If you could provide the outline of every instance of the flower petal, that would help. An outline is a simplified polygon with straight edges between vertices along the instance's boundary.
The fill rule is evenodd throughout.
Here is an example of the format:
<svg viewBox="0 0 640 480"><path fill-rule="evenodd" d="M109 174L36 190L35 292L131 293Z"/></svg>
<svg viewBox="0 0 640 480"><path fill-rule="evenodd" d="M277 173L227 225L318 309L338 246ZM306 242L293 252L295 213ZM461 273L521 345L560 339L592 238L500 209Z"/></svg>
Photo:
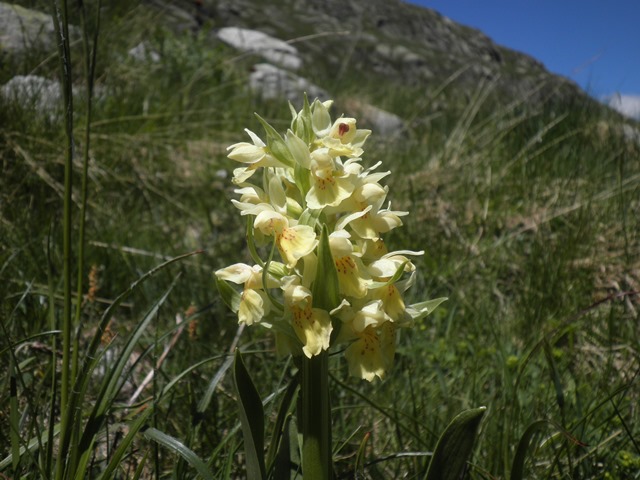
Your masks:
<svg viewBox="0 0 640 480"><path fill-rule="evenodd" d="M313 251L317 244L316 233L312 227L305 225L299 225L283 229L277 236L277 245L281 255L286 264L291 268L295 266L298 260Z"/></svg>
<svg viewBox="0 0 640 480"><path fill-rule="evenodd" d="M398 289L395 285L391 284L380 288L373 292L373 297L382 301L384 310L391 319L398 322L404 315L405 311L405 303Z"/></svg>
<svg viewBox="0 0 640 480"><path fill-rule="evenodd" d="M329 314L324 310L316 308L312 308L310 303L303 309L296 307L292 307L292 324L297 336L303 344L303 352L309 358L319 354L324 350L328 350L330 343L330 337L332 330L331 320Z"/></svg>
<svg viewBox="0 0 640 480"><path fill-rule="evenodd" d="M253 272L252 267L243 263L237 263L216 271L215 274L219 279L223 280L230 281L237 284L244 284L251 276ZM261 269L258 265L257 268Z"/></svg>
<svg viewBox="0 0 640 480"><path fill-rule="evenodd" d="M367 293L369 277L359 259L351 254L334 259L340 287L340 292L344 295L350 297L360 298L364 297Z"/></svg>
<svg viewBox="0 0 640 480"><path fill-rule="evenodd" d="M354 189L353 183L348 176L338 176L333 174L336 172L329 172L329 174L321 176L316 175L317 171L312 174L312 185L305 198L308 208L315 209L319 209L328 206L336 206L349 197Z"/></svg>
<svg viewBox="0 0 640 480"><path fill-rule="evenodd" d="M246 289L242 295L238 313L238 317L239 323L244 323L247 325L251 325L260 322L265 315L270 311L270 304L264 292L251 289Z"/></svg>
<svg viewBox="0 0 640 480"><path fill-rule="evenodd" d="M254 221L254 227L260 230L264 235L270 236L275 233L279 233L286 229L288 225L287 217L273 210L274 209L270 205L260 204L264 208L257 215Z"/></svg>
<svg viewBox="0 0 640 480"><path fill-rule="evenodd" d="M385 374L385 369L386 363L382 352L380 340L377 335L374 329L370 328L363 332L359 339L352 343L345 351L345 357L348 363L350 375L364 379L370 382L374 380L376 376L382 379Z"/></svg>
<svg viewBox="0 0 640 480"><path fill-rule="evenodd" d="M247 164L254 164L263 159L266 155L265 149L246 142L240 142L227 148L232 151L227 155L230 159Z"/></svg>

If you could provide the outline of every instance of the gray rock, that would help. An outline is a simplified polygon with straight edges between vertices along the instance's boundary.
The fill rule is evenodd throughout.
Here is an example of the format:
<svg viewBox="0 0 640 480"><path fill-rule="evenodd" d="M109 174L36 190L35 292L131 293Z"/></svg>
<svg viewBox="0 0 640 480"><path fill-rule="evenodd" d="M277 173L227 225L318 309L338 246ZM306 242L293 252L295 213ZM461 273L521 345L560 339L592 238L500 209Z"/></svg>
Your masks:
<svg viewBox="0 0 640 480"><path fill-rule="evenodd" d="M42 12L28 9L18 5L0 2L0 50L12 54L20 53L27 49L35 46L50 49L54 47L55 32L51 16ZM70 25L70 34L77 35L77 28Z"/></svg>
<svg viewBox="0 0 640 480"><path fill-rule="evenodd" d="M259 31L235 27L225 27L216 32L219 39L233 47L244 52L258 54L270 62L291 70L298 70L302 65L302 61L296 48L282 40L276 38Z"/></svg>
<svg viewBox="0 0 640 480"><path fill-rule="evenodd" d="M624 136L626 140L635 143L636 145L640 145L640 130L636 127L629 124L624 124L622 127L623 136Z"/></svg>
<svg viewBox="0 0 640 480"><path fill-rule="evenodd" d="M376 136L395 137L399 135L406 130L406 123L401 117L372 105L353 99L345 101L345 106L353 116L357 117L359 126L371 129Z"/></svg>
<svg viewBox="0 0 640 480"><path fill-rule="evenodd" d="M308 97L313 99L317 97L323 100L329 99L328 93L321 88L305 79L285 70L281 69L270 64L262 63L254 65L253 69L249 77L250 87L264 98L269 99L286 98L295 105L300 105L303 101L303 95L306 91Z"/></svg>
<svg viewBox="0 0 640 480"><path fill-rule="evenodd" d="M145 42L142 42L137 45L128 51L128 55L135 60L139 62L144 62L149 61L153 63L156 63L160 61L160 57L159 53L153 50L149 49Z"/></svg>
<svg viewBox="0 0 640 480"><path fill-rule="evenodd" d="M33 108L38 112L48 116L51 120L55 119L60 109L62 98L62 90L59 82L42 77L33 75L15 76L0 88L0 94L7 99L18 102L22 105Z"/></svg>

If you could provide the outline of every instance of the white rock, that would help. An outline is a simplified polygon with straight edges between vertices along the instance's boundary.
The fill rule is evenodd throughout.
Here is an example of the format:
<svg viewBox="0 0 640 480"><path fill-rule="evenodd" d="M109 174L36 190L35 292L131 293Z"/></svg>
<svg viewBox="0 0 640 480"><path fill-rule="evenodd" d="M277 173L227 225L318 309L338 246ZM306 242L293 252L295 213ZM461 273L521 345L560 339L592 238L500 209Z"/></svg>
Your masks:
<svg viewBox="0 0 640 480"><path fill-rule="evenodd" d="M47 115L53 120L61 105L62 91L59 82L42 77L33 75L17 76L12 78L0 88L0 94L10 100L16 101L23 105L31 106L38 112Z"/></svg>
<svg viewBox="0 0 640 480"><path fill-rule="evenodd" d="M263 57L269 61L287 69L296 70L302 66L302 61L296 48L280 39L268 35L262 32L254 30L235 27L226 27L219 30L217 34L219 39L233 47L244 52L254 53Z"/></svg>
<svg viewBox="0 0 640 480"><path fill-rule="evenodd" d="M300 105L303 101L303 95L306 91L308 97L311 99L318 97L322 100L327 100L329 96L326 91L304 78L298 76L292 73L269 64L262 63L254 65L253 69L249 77L250 87L264 98L269 99L286 98L295 105Z"/></svg>

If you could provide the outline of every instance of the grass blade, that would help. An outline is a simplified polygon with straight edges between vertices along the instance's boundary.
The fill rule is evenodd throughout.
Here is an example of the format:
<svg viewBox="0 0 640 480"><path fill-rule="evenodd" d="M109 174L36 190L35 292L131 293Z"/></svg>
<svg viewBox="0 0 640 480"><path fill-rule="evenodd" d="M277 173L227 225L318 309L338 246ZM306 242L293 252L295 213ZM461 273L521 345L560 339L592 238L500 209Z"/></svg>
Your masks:
<svg viewBox="0 0 640 480"><path fill-rule="evenodd" d="M126 436L122 440L115 451L113 452L109 463L104 471L100 475L99 480L105 479L105 480L113 478L116 470L120 465L125 454L129 448L138 432L143 428L148 418L154 410L153 406L147 406L136 419L134 422L129 425L129 429Z"/></svg>
<svg viewBox="0 0 640 480"><path fill-rule="evenodd" d="M264 411L261 399L244 364L240 351L236 350L234 365L234 382L238 396L238 405L244 440L247 463L247 477L254 479L266 479L266 470L264 460Z"/></svg>
<svg viewBox="0 0 640 480"><path fill-rule="evenodd" d="M515 456L513 462L511 471L510 480L522 480L524 476L524 466L527 452L531 442L535 435L548 425L548 422L544 420L538 420L529 425L523 434L519 441Z"/></svg>
<svg viewBox="0 0 640 480"><path fill-rule="evenodd" d="M439 439L430 464L425 480L459 480L465 470L468 459L472 452L477 430L487 407L481 407L465 411L456 416Z"/></svg>
<svg viewBox="0 0 640 480"><path fill-rule="evenodd" d="M215 480L212 474L204 461L197 456L194 452L177 439L169 435L154 428L149 428L144 431L145 437L177 453L193 467L204 480ZM248 478L256 478L250 476Z"/></svg>
<svg viewBox="0 0 640 480"><path fill-rule="evenodd" d="M295 393L299 385L298 376L294 376L290 382L281 401L273 430L271 442L268 450L266 463L268 472L273 468L273 463L280 452L284 447L279 444L289 440L284 438L288 435L288 427L286 423L289 416L289 411L295 396ZM276 475L276 478L281 478Z"/></svg>
<svg viewBox="0 0 640 480"><path fill-rule="evenodd" d="M20 449L19 426L18 400L17 397L17 381L13 357L11 357L10 366L10 419L10 432L11 442L12 464L13 470L15 475L18 476L18 468L20 460Z"/></svg>
<svg viewBox="0 0 640 480"><path fill-rule="evenodd" d="M148 325L156 316L160 307L165 301L179 279L179 274L164 293L152 306L130 336L122 351L116 364L110 368L104 378L101 390L97 398L95 406L88 419L80 441L79 452L82 458L79 462L85 465L92 452L92 446L105 421L106 414L122 385L122 374L140 337Z"/></svg>

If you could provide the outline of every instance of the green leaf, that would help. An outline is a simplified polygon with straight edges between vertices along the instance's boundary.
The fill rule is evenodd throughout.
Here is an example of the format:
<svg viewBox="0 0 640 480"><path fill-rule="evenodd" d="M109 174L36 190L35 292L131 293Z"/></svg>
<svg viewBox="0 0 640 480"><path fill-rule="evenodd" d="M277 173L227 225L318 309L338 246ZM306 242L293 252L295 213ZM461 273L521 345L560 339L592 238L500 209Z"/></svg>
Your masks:
<svg viewBox="0 0 640 480"><path fill-rule="evenodd" d="M246 235L248 248L254 262L262 267L264 263L258 254L255 243L254 232L254 228L253 224L254 222L255 216L251 215L248 215L247 218Z"/></svg>
<svg viewBox="0 0 640 480"><path fill-rule="evenodd" d="M218 370L209 383L205 392L198 403L197 407L197 411L199 414L203 414L209 406L215 390L220 382L224 377L227 371L231 366L233 362L233 358L229 356ZM204 418L204 415L199 415L199 418Z"/></svg>
<svg viewBox="0 0 640 480"><path fill-rule="evenodd" d="M214 478L206 463L201 459L190 449L177 439L169 435L154 428L149 428L142 433L147 438L173 451L178 454L198 472L199 476L207 480L214 480Z"/></svg>
<svg viewBox="0 0 640 480"><path fill-rule="evenodd" d="M340 302L339 297L339 283L334 261L331 252L329 244L329 236L327 226L323 225L320 239L318 247L318 258L316 276L314 281L312 293L313 297L313 306L319 308L330 311L338 306Z"/></svg>
<svg viewBox="0 0 640 480"><path fill-rule="evenodd" d="M267 135L267 145L274 157L283 163L289 166L294 166L295 161L284 140L280 134L265 120L257 114L255 114L259 121L262 125Z"/></svg>
<svg viewBox="0 0 640 480"><path fill-rule="evenodd" d="M537 433L548 427L549 422L545 420L538 420L529 425L523 434L519 441L515 456L513 461L510 478L512 480L522 480L524 477L524 466L528 448L532 440Z"/></svg>
<svg viewBox="0 0 640 480"><path fill-rule="evenodd" d="M442 297L440 298L434 299L410 305L408 309L408 313L412 316L413 320L418 321L432 313L439 305L449 299L446 297Z"/></svg>
<svg viewBox="0 0 640 480"><path fill-rule="evenodd" d="M139 462L134 473L132 480L137 480L141 478L145 468L147 459L150 453L146 452L145 453L143 457Z"/></svg>
<svg viewBox="0 0 640 480"><path fill-rule="evenodd" d="M308 209L308 208L303 211L298 220L298 224L307 225L315 228L315 227L322 212L322 209Z"/></svg>
<svg viewBox="0 0 640 480"><path fill-rule="evenodd" d="M299 378L296 374L290 381L281 400L273 430L272 439L269 448L266 462L268 471L277 470L277 466L274 467L274 462L277 463L278 458L281 454L280 451L285 448L282 444L286 441L287 461L288 464L288 454L289 444L287 419L290 415L290 410L297 390L299 385ZM281 478L276 474L275 478Z"/></svg>
<svg viewBox="0 0 640 480"><path fill-rule="evenodd" d="M290 478L291 476L291 467L292 463L291 456L291 426L292 414L288 414L285 419L283 425L283 431L278 443L278 448L272 466L272 472L269 478L276 480Z"/></svg>
<svg viewBox="0 0 640 480"><path fill-rule="evenodd" d="M107 466L97 479L99 480L105 480L113 478L116 470L120 467L124 457L140 430L142 429L154 410L153 405L148 405L136 418L134 421L127 425L127 433L124 438L120 441L116 450L112 453Z"/></svg>
<svg viewBox="0 0 640 480"><path fill-rule="evenodd" d="M311 143L314 134L313 131L311 119L311 110L308 98L305 92L304 97L304 102L303 107L300 113L296 112L292 105L289 104L292 111L293 120L292 121L291 127L298 137L305 141L307 144Z"/></svg>
<svg viewBox="0 0 640 480"><path fill-rule="evenodd" d="M403 262L397 269L393 276L384 282L371 282L369 286L370 289L374 289L381 288L391 285L397 282L402 276L404 272L405 265L409 262Z"/></svg>
<svg viewBox="0 0 640 480"><path fill-rule="evenodd" d="M296 162L294 169L294 179L297 186L300 192L303 202L303 207L306 206L306 201L305 203L306 196L311 187L311 180L310 175L308 170ZM305 222L303 224L309 225L309 223ZM318 208L319 212L322 210ZM305 215L304 211L302 215ZM314 224L309 226L315 226Z"/></svg>
<svg viewBox="0 0 640 480"><path fill-rule="evenodd" d="M232 287L225 281L220 279L214 275L216 286L219 292L222 299L229 308L235 313L237 313L239 309L241 298L240 294Z"/></svg>
<svg viewBox="0 0 640 480"><path fill-rule="evenodd" d="M271 303L272 308L276 314L282 314L284 310L283 304L276 299L271 293L267 287L269 284L268 279L270 266L271 264L276 247L276 240L275 235L272 246L267 262L264 267L262 273L262 283L264 287L263 291L265 292L268 298Z"/></svg>
<svg viewBox="0 0 640 480"><path fill-rule="evenodd" d="M477 430L487 407L480 407L475 409L464 411L455 417L439 439L430 464L425 480L459 480L464 472L468 459L472 452Z"/></svg>
<svg viewBox="0 0 640 480"><path fill-rule="evenodd" d="M16 476L18 475L18 468L20 461L19 413L18 409L17 386L17 380L16 369L14 363L14 358L13 354L10 358L10 413L9 417L10 425L11 450L13 471Z"/></svg>
<svg viewBox="0 0 640 480"><path fill-rule="evenodd" d="M238 397L239 415L242 428L245 447L245 453L247 460L247 478L254 479L266 479L266 471L264 459L264 412L262 402L253 382L244 364L240 351L236 349L234 365L234 382Z"/></svg>
<svg viewBox="0 0 640 480"><path fill-rule="evenodd" d="M563 411L564 407L564 396L562 384L555 360L553 354L552 349L548 341L545 338L544 345L544 351L545 355L549 368L550 373L554 386L556 393L556 400L561 412Z"/></svg>
<svg viewBox="0 0 640 480"><path fill-rule="evenodd" d="M521 480L524 476L524 465L527 452L536 434L543 431L543 429L551 427L554 430L552 435L545 436L546 441L561 436L573 445L583 447L587 446L558 424L550 420L537 420L528 426L520 439L513 462L511 471L510 480ZM626 390L626 385L614 393L616 394Z"/></svg>
<svg viewBox="0 0 640 480"><path fill-rule="evenodd" d="M304 125L304 134L303 140L310 144L313 139L314 135L312 124L312 117L310 105L306 91L304 94L304 102L302 112L300 116Z"/></svg>
<svg viewBox="0 0 640 480"><path fill-rule="evenodd" d="M29 439L28 443L21 446L18 455L21 457L26 454L33 455L37 450L42 448L42 446L48 444L49 438L53 438L59 435L60 427L59 423L54 426L53 432L50 434L49 429L44 430L39 437ZM0 472L6 469L11 465L14 460L14 454L10 454L1 460L0 461Z"/></svg>
<svg viewBox="0 0 640 480"><path fill-rule="evenodd" d="M354 471L356 478L364 478L364 464L367 444L371 436L371 432L366 432L360 444L356 457Z"/></svg>

